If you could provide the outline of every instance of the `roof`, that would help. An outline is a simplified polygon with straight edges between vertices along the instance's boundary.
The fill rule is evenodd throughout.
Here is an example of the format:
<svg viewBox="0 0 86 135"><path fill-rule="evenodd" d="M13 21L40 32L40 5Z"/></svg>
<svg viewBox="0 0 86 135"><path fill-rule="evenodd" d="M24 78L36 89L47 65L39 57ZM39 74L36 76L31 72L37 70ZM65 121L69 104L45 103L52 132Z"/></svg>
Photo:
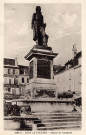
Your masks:
<svg viewBox="0 0 86 135"><path fill-rule="evenodd" d="M60 68L58 72L55 73L57 74L66 70L66 66L70 65L69 69L70 68L72 68L76 66L77 64L78 66L78 59L82 56L82 52L78 52L74 58L75 59L68 60L62 68Z"/></svg>
<svg viewBox="0 0 86 135"><path fill-rule="evenodd" d="M64 66L55 74L65 71L66 67L67 66Z"/></svg>
<svg viewBox="0 0 86 135"><path fill-rule="evenodd" d="M78 52L75 58L77 58L77 59L81 57L82 56L82 52L80 52L82 51Z"/></svg>
<svg viewBox="0 0 86 135"><path fill-rule="evenodd" d="M63 66L59 65L53 65L53 69L54 73L55 74L62 69L63 69Z"/></svg>
<svg viewBox="0 0 86 135"><path fill-rule="evenodd" d="M28 68L28 66L22 65L18 65L20 69L21 68Z"/></svg>
<svg viewBox="0 0 86 135"><path fill-rule="evenodd" d="M4 58L4 65L11 65L15 66L15 59Z"/></svg>

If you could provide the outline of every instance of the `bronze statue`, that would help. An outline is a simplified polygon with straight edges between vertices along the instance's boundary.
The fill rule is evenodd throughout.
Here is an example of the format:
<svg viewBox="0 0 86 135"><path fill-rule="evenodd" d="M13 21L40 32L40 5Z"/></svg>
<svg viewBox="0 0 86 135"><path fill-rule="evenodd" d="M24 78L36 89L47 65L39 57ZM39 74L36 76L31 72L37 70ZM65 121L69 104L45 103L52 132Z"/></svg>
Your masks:
<svg viewBox="0 0 86 135"><path fill-rule="evenodd" d="M31 24L33 31L33 40L37 42L36 43L37 45L41 45L42 47L42 45L47 46L48 38L48 36L45 32L46 23L44 23L43 16L41 12L41 8L42 7L38 6L36 8L36 13L33 14L32 19L32 24Z"/></svg>

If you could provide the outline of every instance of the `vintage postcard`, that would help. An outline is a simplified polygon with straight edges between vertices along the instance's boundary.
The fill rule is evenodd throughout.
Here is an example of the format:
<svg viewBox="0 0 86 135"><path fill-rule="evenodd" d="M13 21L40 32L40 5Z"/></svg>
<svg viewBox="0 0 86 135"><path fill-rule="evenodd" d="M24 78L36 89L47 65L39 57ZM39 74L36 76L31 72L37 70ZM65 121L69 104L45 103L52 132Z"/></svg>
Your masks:
<svg viewBox="0 0 86 135"><path fill-rule="evenodd" d="M85 98L86 94L85 89L85 29L85 21L86 23L85 14L85 1L79 1L81 0L74 1L70 0L56 1L30 1L26 1L6 0L0 3L1 19L0 18L1 31L1 52L0 56L1 72L1 110L1 125L0 133L1 135L14 134L39 134L60 135L58 134L73 135L85 135L85 123L86 119L85 114L86 110L85 109L86 100Z"/></svg>

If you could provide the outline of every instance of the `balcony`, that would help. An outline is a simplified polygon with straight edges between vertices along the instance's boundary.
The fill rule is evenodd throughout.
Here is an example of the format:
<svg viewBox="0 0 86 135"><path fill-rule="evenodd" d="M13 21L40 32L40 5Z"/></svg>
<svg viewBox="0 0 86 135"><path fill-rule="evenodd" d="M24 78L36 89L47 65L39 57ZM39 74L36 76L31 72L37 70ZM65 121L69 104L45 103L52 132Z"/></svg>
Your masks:
<svg viewBox="0 0 86 135"><path fill-rule="evenodd" d="M10 87L15 88L19 88L19 85L17 84L4 84L4 87Z"/></svg>

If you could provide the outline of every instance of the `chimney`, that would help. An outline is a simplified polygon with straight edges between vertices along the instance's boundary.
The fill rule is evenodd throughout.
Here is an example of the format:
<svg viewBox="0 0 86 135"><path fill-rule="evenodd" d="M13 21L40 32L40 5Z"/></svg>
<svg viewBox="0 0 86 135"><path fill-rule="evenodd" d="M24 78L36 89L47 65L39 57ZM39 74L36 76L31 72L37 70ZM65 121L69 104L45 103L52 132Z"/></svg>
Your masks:
<svg viewBox="0 0 86 135"><path fill-rule="evenodd" d="M15 59L15 66L18 66L18 54L17 57Z"/></svg>
<svg viewBox="0 0 86 135"><path fill-rule="evenodd" d="M73 47L72 52L73 50L73 58L75 58L77 53L76 43L75 45L74 43Z"/></svg>

